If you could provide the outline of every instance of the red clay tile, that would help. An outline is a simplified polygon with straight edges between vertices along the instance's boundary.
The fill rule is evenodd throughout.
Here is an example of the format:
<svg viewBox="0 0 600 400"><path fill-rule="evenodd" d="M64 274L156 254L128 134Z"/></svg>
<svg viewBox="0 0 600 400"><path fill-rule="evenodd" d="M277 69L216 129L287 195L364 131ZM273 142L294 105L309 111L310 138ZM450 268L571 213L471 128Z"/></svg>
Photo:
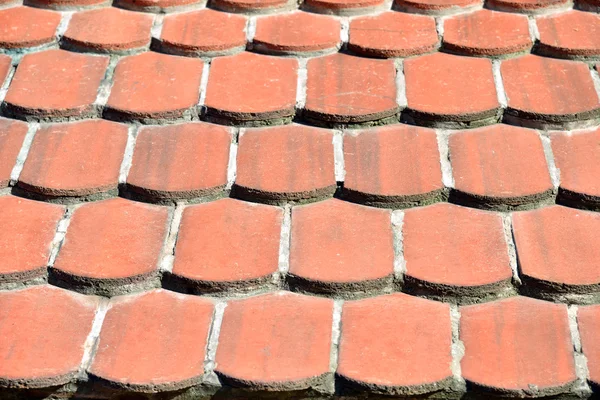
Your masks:
<svg viewBox="0 0 600 400"><path fill-rule="evenodd" d="M212 6L219 9L229 12L269 12L280 9L285 8L291 4L288 0L215 0Z"/></svg>
<svg viewBox="0 0 600 400"><path fill-rule="evenodd" d="M55 12L28 7L23 7L19 6L0 11L0 47L7 49L12 49L32 47L54 42L56 40L55 33L61 19L61 15Z"/></svg>
<svg viewBox="0 0 600 400"><path fill-rule="evenodd" d="M127 141L127 126L103 120L89 120L73 123L54 124L43 127L36 133L19 178L18 186L30 192L50 197L77 196L85 196L116 191L118 184L119 173Z"/></svg>
<svg viewBox="0 0 600 400"><path fill-rule="evenodd" d="M538 51L553 57L564 58L576 58L595 57L600 56L600 16L593 13L572 10L567 12L537 18L536 22L540 36L540 42Z"/></svg>
<svg viewBox="0 0 600 400"><path fill-rule="evenodd" d="M153 12L157 13L162 12L167 12L189 7L199 6L206 4L206 0L115 0L115 4L122 8L138 11Z"/></svg>
<svg viewBox="0 0 600 400"><path fill-rule="evenodd" d="M600 228L600 216L596 213L558 206L554 206L535 210L513 214L513 228L519 259L519 264L524 283L531 285L532 289L555 294L573 292L583 293L598 292L600 288L600 272L597 267L597 261L600 256L600 249L597 244L597 233Z"/></svg>
<svg viewBox="0 0 600 400"><path fill-rule="evenodd" d="M283 217L281 208L244 202L232 199L224 199L213 202L187 207L184 212L178 236L173 272L176 277L182 278L184 284L198 287L204 291L214 291L230 289L239 290L243 287L254 288L264 283L277 271L281 225Z"/></svg>
<svg viewBox="0 0 600 400"><path fill-rule="evenodd" d="M396 9L409 12L415 12L434 15L443 15L452 13L468 11L469 9L477 7L481 5L483 1L477 0L394 0L394 5Z"/></svg>
<svg viewBox="0 0 600 400"><path fill-rule="evenodd" d="M530 55L505 61L501 64L501 72L505 89L508 99L508 109L504 112L519 119L541 121L551 124L589 119L600 115L600 104L588 66L580 62L560 60Z"/></svg>
<svg viewBox="0 0 600 400"><path fill-rule="evenodd" d="M141 54L125 57L117 64L114 74L114 82L107 104L109 111L117 116L144 120L165 119L175 119L189 116L194 113L194 109L198 101L200 92L200 83L204 64L201 60L162 54L153 52L146 52Z"/></svg>
<svg viewBox="0 0 600 400"><path fill-rule="evenodd" d="M0 197L0 207L3 217L3 228L0 233L0 283L12 282L26 280L45 275L46 268L57 223L64 213L63 207L6 195Z"/></svg>
<svg viewBox="0 0 600 400"><path fill-rule="evenodd" d="M224 54L245 49L246 43L245 29L246 25L246 18L238 15L220 12L209 9L204 9L198 11L169 15L165 16L160 39L160 50L168 53L195 56L210 54Z"/></svg>
<svg viewBox="0 0 600 400"><path fill-rule="evenodd" d="M4 188L7 187L10 181L10 176L15 164L26 134L28 130L28 125L24 122L1 118L0 121L0 187Z"/></svg>
<svg viewBox="0 0 600 400"><path fill-rule="evenodd" d="M388 127L377 128L361 131L358 135L346 134L344 140L344 155L345 169L344 194L351 200L372 205L391 207L397 207L415 205L434 200L442 195L443 188L440 159L435 131L425 128L403 125L393 125Z"/></svg>
<svg viewBox="0 0 600 400"><path fill-rule="evenodd" d="M434 19L431 17L390 11L374 16L359 17L351 20L350 25L348 49L356 53L367 56L387 58L396 57L407 57L434 51L437 47L439 41Z"/></svg>
<svg viewBox="0 0 600 400"><path fill-rule="evenodd" d="M0 292L0 333L2 337L0 344L0 379L5 387L30 388L46 388L66 384L76 379L84 352L84 344L92 326L98 299L94 297L84 296L50 286L44 285L31 287L24 290Z"/></svg>
<svg viewBox="0 0 600 400"><path fill-rule="evenodd" d="M285 126L248 130L240 136L237 160L237 175L234 188L236 194L242 197L257 198L264 201L297 200L313 199L333 194L336 188L334 169L334 154L332 142L332 131L300 125L287 125Z"/></svg>
<svg viewBox="0 0 600 400"><path fill-rule="evenodd" d="M473 13L461 15L449 18L444 21L444 28L443 45L446 50L460 54L482 56L499 56L527 51L533 46L529 33L528 21L527 16L493 11L483 9Z"/></svg>
<svg viewBox="0 0 600 400"><path fill-rule="evenodd" d="M24 0L24 4L36 7L53 9L56 10L78 10L82 8L89 8L98 6L109 5L111 1L105 0Z"/></svg>
<svg viewBox="0 0 600 400"><path fill-rule="evenodd" d="M488 5L490 8L497 9L502 11L517 12L529 13L542 12L546 10L550 10L556 8L566 7L570 0L488 0Z"/></svg>
<svg viewBox="0 0 600 400"><path fill-rule="evenodd" d="M299 11L292 13L268 16L257 19L255 35L253 41L253 48L260 52L290 54L328 50L336 50L340 44L340 22L334 18L306 12Z"/></svg>
<svg viewBox="0 0 600 400"><path fill-rule="evenodd" d="M226 128L206 123L186 123L186 124L144 127L139 132L127 181L128 189L147 197L157 200L191 198L214 194L223 189L227 183L227 169L231 139L231 135Z"/></svg>
<svg viewBox="0 0 600 400"><path fill-rule="evenodd" d="M182 389L193 384L199 383L204 372L204 359L213 310L213 304L210 300L195 296L188 296L162 290L156 290L139 295L114 297L103 323L98 343L98 348L89 371L92 375L132 391L151 392Z"/></svg>
<svg viewBox="0 0 600 400"><path fill-rule="evenodd" d="M374 60L337 53L329 56L310 59L308 63L307 97L304 113L308 119L320 121L326 123L359 123L384 119L389 117L393 117L400 111L396 102L395 69L393 60Z"/></svg>
<svg viewBox="0 0 600 400"><path fill-rule="evenodd" d="M500 293L511 285L512 273L509 261L508 249L504 236L501 216L497 214L445 203L406 211L403 228L404 242L404 257L406 261L406 283L416 292L424 291L439 295L477 296Z"/></svg>
<svg viewBox="0 0 600 400"><path fill-rule="evenodd" d="M258 123L262 120L290 120L295 111L298 61L294 59L287 59L244 52L237 55L217 58L212 61L207 90L206 100L207 114L211 120L225 123L248 124Z"/></svg>
<svg viewBox="0 0 600 400"><path fill-rule="evenodd" d="M8 56L0 54L0 86L4 83L9 72L11 68L12 63L12 59Z"/></svg>
<svg viewBox="0 0 600 400"><path fill-rule="evenodd" d="M294 390L308 388L325 380L329 372L329 368L333 307L333 301L329 299L307 296L285 292L276 292L260 296L230 301L225 309L216 356L216 372L227 380L236 384L265 390Z"/></svg>
<svg viewBox="0 0 600 400"><path fill-rule="evenodd" d="M70 48L88 50L102 53L121 52L148 47L150 43L150 32L153 22L152 15L132 12L112 7L74 13L62 40L62 46Z"/></svg>
<svg viewBox="0 0 600 400"><path fill-rule="evenodd" d="M589 373L589 381L596 390L600 387L600 344L597 339L600 328L600 305L593 305L579 308L577 315L578 328L580 333L582 349L587 361L587 366Z"/></svg>
<svg viewBox="0 0 600 400"><path fill-rule="evenodd" d="M449 306L445 304L397 293L363 300L345 302L343 308L341 326L341 334L337 374L350 384L371 392L396 395L416 395L439 390L449 385L452 379L450 365L452 361L451 351L452 337ZM386 315L382 317L382 309Z"/></svg>
<svg viewBox="0 0 600 400"><path fill-rule="evenodd" d="M455 184L456 194L469 204L473 203L483 208L509 208L527 205L553 196L553 188L541 140L536 131L502 124L471 130L458 132L449 137L449 150Z"/></svg>
<svg viewBox="0 0 600 400"><path fill-rule="evenodd" d="M290 264L289 271L294 284L306 287L312 291L323 292L336 292L340 290L357 290L378 289L390 284L393 276L394 254L390 211L356 205L335 199L331 199L313 204L294 207L292 213Z"/></svg>
<svg viewBox="0 0 600 400"><path fill-rule="evenodd" d="M594 207L600 204L600 183L597 178L600 174L600 129L574 134L568 132L552 135L552 147L556 165L560 172L560 181L559 196L562 200L580 207Z"/></svg>
<svg viewBox="0 0 600 400"><path fill-rule="evenodd" d="M116 294L127 291L127 284L135 284L156 274L164 238L166 233L168 212L167 208L135 202L118 198L81 205L74 211L65 240L54 266L57 279L65 282L81 291Z"/></svg>
<svg viewBox="0 0 600 400"><path fill-rule="evenodd" d="M404 70L406 82L406 93L410 115L420 124L431 125L439 124L466 123L479 124L491 119L496 119L499 111L499 105L493 77L491 61L487 59L456 56L442 53L436 53L407 60L404 64Z"/></svg>
<svg viewBox="0 0 600 400"><path fill-rule="evenodd" d="M463 377L476 389L500 392L504 394L517 393L522 396L538 397L566 392L576 379L573 351L566 306L561 304L555 304L525 297L514 297L489 303L461 307L460 337L465 347L465 353L461 363Z"/></svg>
<svg viewBox="0 0 600 400"><path fill-rule="evenodd" d="M351 15L373 11L379 10L380 8L385 6L385 0L306 0L304 3L304 7L310 11L317 12L324 14Z"/></svg>
<svg viewBox="0 0 600 400"><path fill-rule="evenodd" d="M6 96L4 104L8 112L25 118L72 117L84 117L95 112L94 104L100 83L104 76L109 61L108 57L103 57L80 54L59 50L49 50L25 55L19 64Z"/></svg>

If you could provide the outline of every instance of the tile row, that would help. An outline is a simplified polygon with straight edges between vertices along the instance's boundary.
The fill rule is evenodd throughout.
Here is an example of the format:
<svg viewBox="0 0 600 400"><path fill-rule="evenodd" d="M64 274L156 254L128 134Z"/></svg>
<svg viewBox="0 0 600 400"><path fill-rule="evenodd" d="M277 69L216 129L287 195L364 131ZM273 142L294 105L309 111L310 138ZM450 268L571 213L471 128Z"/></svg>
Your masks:
<svg viewBox="0 0 600 400"><path fill-rule="evenodd" d="M380 394L410 396L436 393L444 398L459 398L466 390L490 396L533 397L570 394L585 398L600 385L600 306L571 307L523 297L516 297L483 304L454 308L446 304L401 294L394 294L341 303L327 299L283 292L277 292L244 299L222 301L159 290L104 300L42 285L23 290L0 292L0 392L52 389L76 382L78 394L93 393L96 398L108 398L122 392L155 393L166 392L195 393L198 399L216 392L229 398L267 392L332 395Z"/></svg>
<svg viewBox="0 0 600 400"><path fill-rule="evenodd" d="M483 9L470 13L442 19L437 27L434 17L391 11L372 16L353 18L342 33L342 19L299 11L249 19L243 16L206 9L170 15L162 18L111 7L79 12L63 17L60 13L23 6L0 10L0 47L7 52L59 44L63 48L84 52L123 54L150 49L176 55L209 57L236 53L248 48L260 53L305 56L337 51L343 46L347 51L363 56L383 58L413 56L432 52L441 47L446 52L476 56L501 57L530 52L561 58L587 59L600 57L600 15L574 10L537 17L530 21L527 16Z"/></svg>
<svg viewBox="0 0 600 400"><path fill-rule="evenodd" d="M74 53L63 50L49 50L25 55L11 75L11 57L0 55L0 77L8 76L2 108L3 115L26 120L66 120L102 116L107 119L147 123L180 121L200 118L225 125L258 126L287 123L295 119L321 126L334 127L346 126L353 127L393 123L399 120L413 124L446 128L471 128L504 120L512 124L541 128L572 128L596 124L600 116L600 101L596 86L598 73L583 62L560 60L532 55L502 61L499 65L486 58L474 58L438 53L412 58L400 63L389 60L368 59L340 53L311 59L304 68L297 59L275 57L247 52L215 59L209 64L199 59L147 52L122 58L115 64L108 57Z"/></svg>
<svg viewBox="0 0 600 400"><path fill-rule="evenodd" d="M569 303L598 303L600 273L596 267L600 251L596 245L596 233L600 227L600 214L558 206L514 213L510 216L443 203L401 212L367 207L333 199L292 208L288 215L283 208L227 199L173 209L118 198L89 203L65 210L63 206L33 201L7 195L0 197L1 208L7 219L0 237L0 286L7 289L45 281L84 293L111 296L162 286L183 293L225 296L282 288L340 298L362 297L399 290L431 298L461 303L474 303L521 293L529 296Z"/></svg>
<svg viewBox="0 0 600 400"><path fill-rule="evenodd" d="M543 135L534 130L503 124L452 132L401 124L342 132L296 124L262 128L232 129L204 122L197 122L137 128L106 120L90 120L42 125L0 118L0 187L23 197L66 204L118 196L151 203L172 204L179 201L198 202L229 196L254 202L278 205L315 201L334 196L356 203L385 208L407 208L443 201L484 209L502 211L532 208L556 202L577 208L596 210L600 209L599 158L600 129L559 132Z"/></svg>
<svg viewBox="0 0 600 400"><path fill-rule="evenodd" d="M24 4L33 7L61 11L77 11L89 9L99 9L113 5L122 9L153 13L169 13L201 9L207 6L215 9L232 13L255 14L267 14L280 13L300 8L306 11L328 15L349 16L375 13L392 9L419 14L442 16L468 12L486 7L491 9L515 13L532 14L541 14L559 12L573 7L588 11L598 11L600 6L597 0L530 0L452 0L308 0L293 2L285 0L127 0L0 0L0 6L7 7Z"/></svg>

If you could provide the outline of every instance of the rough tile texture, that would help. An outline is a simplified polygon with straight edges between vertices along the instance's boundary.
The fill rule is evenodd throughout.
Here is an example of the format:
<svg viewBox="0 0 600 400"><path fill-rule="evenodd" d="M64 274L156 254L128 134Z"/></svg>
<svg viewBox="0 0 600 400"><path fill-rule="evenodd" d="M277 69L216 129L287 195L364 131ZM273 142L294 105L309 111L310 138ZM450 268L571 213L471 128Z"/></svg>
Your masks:
<svg viewBox="0 0 600 400"><path fill-rule="evenodd" d="M349 134L344 137L344 155L345 167L344 194L350 200L371 205L389 207L404 207L428 203L441 197L443 193L442 174L435 132L427 128L408 126L391 126L359 131L356 135Z"/></svg>
<svg viewBox="0 0 600 400"><path fill-rule="evenodd" d="M395 69L392 60L374 60L342 54L335 54L329 56L311 59L308 63L307 97L304 113L306 118L313 120L318 124L337 123L361 123L381 120L395 115L398 111L396 100Z"/></svg>
<svg viewBox="0 0 600 400"><path fill-rule="evenodd" d="M375 16L360 17L351 20L350 27L348 49L357 54L368 56L387 58L392 57L407 57L430 52L436 49L439 41L434 19L430 17L400 13L391 11Z"/></svg>
<svg viewBox="0 0 600 400"><path fill-rule="evenodd" d="M130 388L136 391L147 392L179 389L199 382L204 372L205 351L213 310L212 301L193 296L188 296L162 290L156 290L139 295L121 296L113 298L103 323L98 342L98 347L89 371L94 376L118 386Z"/></svg>
<svg viewBox="0 0 600 400"><path fill-rule="evenodd" d="M248 130L240 137L237 161L237 174L234 188L235 196L269 202L276 202L280 200L304 200L333 195L336 185L334 170L334 155L331 131L299 125L288 125L288 126L264 128Z"/></svg>
<svg viewBox="0 0 600 400"><path fill-rule="evenodd" d="M600 178L600 0L18 0L0 1L0 399L332 399L584 399L600 397L600 271Z"/></svg>
<svg viewBox="0 0 600 400"><path fill-rule="evenodd" d="M206 101L207 113L211 120L228 124L262 125L271 122L288 120L294 115L296 98L296 78L298 63L295 59L287 59L244 52L238 55L218 58L212 63L207 90Z"/></svg>
<svg viewBox="0 0 600 400"><path fill-rule="evenodd" d="M121 59L115 69L114 76L114 82L107 104L108 110L113 117L119 119L175 119L185 117L189 117L198 101L200 81L204 65L201 60L162 54L151 52L147 52L142 54L131 56Z"/></svg>
<svg viewBox="0 0 600 400"><path fill-rule="evenodd" d="M430 125L437 125L446 123L455 127L461 127L460 123L468 124L493 119L498 113L499 105L492 70L492 64L490 60L479 58L473 58L450 55L442 53L433 54L407 60L404 65L404 71L406 79L406 95L408 102L409 115L419 124Z"/></svg>
<svg viewBox="0 0 600 400"><path fill-rule="evenodd" d="M275 391L284 390L303 389L323 383L329 371L329 354L331 343L332 317L333 300L281 292L276 292L256 297L230 302L225 310L216 357L217 373L228 381L244 386ZM268 357L264 357L267 350Z"/></svg>
<svg viewBox="0 0 600 400"><path fill-rule="evenodd" d="M0 330L3 339L0 343L0 381L3 387L19 387L40 388L61 385L75 380L84 354L84 345L93 321L98 298L74 293L46 285L40 285L23 290L0 292Z"/></svg>
<svg viewBox="0 0 600 400"><path fill-rule="evenodd" d="M19 65L10 86L3 105L6 113L19 117L36 119L53 118L84 117L94 113L95 109L94 104L101 81L104 76L109 61L107 57L100 57L68 52L63 50L49 50L25 55Z"/></svg>
<svg viewBox="0 0 600 400"><path fill-rule="evenodd" d="M342 325L337 373L343 378L345 384L377 393L400 395L416 395L434 391L447 387L451 380L451 338L450 311L448 305L401 294L394 294L350 302L344 304L341 323ZM378 340L373 340L373 332L378 336ZM400 314L403 318L396 318Z"/></svg>
<svg viewBox="0 0 600 400"><path fill-rule="evenodd" d="M4 10L0 10L0 47L7 49L13 49L33 47L51 43L55 40L55 32L60 22L61 18L60 14L55 12L28 7L15 7Z"/></svg>
<svg viewBox="0 0 600 400"><path fill-rule="evenodd" d="M29 150L28 156L19 178L18 187L35 194L54 198L78 196L88 196L117 190L119 174L127 139L127 126L113 122L101 120L89 120L78 122L46 125L37 132Z"/></svg>
<svg viewBox="0 0 600 400"><path fill-rule="evenodd" d="M75 13L72 17L63 38L63 47L71 48L75 50L87 50L100 53L123 52L147 47L150 43L150 31L152 27L153 19L150 15L132 12L111 7Z"/></svg>
<svg viewBox="0 0 600 400"><path fill-rule="evenodd" d="M523 297L515 297L495 302L468 306L461 308L461 323L460 338L464 343L465 353L460 365L465 379L477 389L485 392L506 393L523 396L529 394L536 396L558 394L566 392L576 379L572 345L566 306Z"/></svg>
<svg viewBox="0 0 600 400"><path fill-rule="evenodd" d="M283 216L282 210L276 207L254 204L231 199L223 199L214 202L187 207L184 211L175 252L175 259L172 273L176 284L206 291L234 290L244 287L253 288L267 283L272 274L277 271L279 252L280 233Z"/></svg>
<svg viewBox="0 0 600 400"><path fill-rule="evenodd" d="M148 127L143 127L138 134L132 160L132 164L127 179L127 187L134 193L154 201L194 198L217 194L227 185L227 168L231 139L231 135L226 128L206 123L186 123L184 124Z"/></svg>
<svg viewBox="0 0 600 400"><path fill-rule="evenodd" d="M488 296L501 295L509 289L512 276L508 252L503 233L502 218L496 214L448 204L436 204L429 207L406 211L403 228L404 242L404 258L406 262L405 284L414 292L438 296L457 296L459 301L469 301L469 297L484 298Z"/></svg>
<svg viewBox="0 0 600 400"><path fill-rule="evenodd" d="M30 280L46 274L46 267L52 248L52 242L58 222L64 213L63 207L10 196L0 196L0 207L4 222L4 227L0 234L0 285L13 282Z"/></svg>
<svg viewBox="0 0 600 400"><path fill-rule="evenodd" d="M390 212L347 203L333 199L314 204L295 207L292 212L292 225L290 259L290 271L299 286L327 292L350 291L362 292L381 288L389 284L393 271L393 257L394 253L390 217Z"/></svg>

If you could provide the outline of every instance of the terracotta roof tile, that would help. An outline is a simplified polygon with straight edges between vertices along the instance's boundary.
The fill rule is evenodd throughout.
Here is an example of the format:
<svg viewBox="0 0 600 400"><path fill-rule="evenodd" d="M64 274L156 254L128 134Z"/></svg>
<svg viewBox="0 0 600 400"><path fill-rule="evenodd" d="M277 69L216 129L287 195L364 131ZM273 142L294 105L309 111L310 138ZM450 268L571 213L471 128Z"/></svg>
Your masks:
<svg viewBox="0 0 600 400"><path fill-rule="evenodd" d="M181 389L199 382L204 374L204 362L208 337L213 311L213 303L209 300L193 296L188 296L162 290L156 290L137 295L113 297L103 322L92 364L89 369L91 375L111 384L142 392L151 392Z"/></svg>
<svg viewBox="0 0 600 400"><path fill-rule="evenodd" d="M4 217L4 226L0 234L0 256L2 261L0 265L0 286L21 281L26 281L46 275L46 268L52 248L52 243L59 219L64 215L64 207L19 198L12 196L1 196L0 201L0 208Z"/></svg>
<svg viewBox="0 0 600 400"><path fill-rule="evenodd" d="M368 392L399 395L416 395L437 391L448 387L452 382L451 361L451 345L452 337L449 305L402 294L393 294L374 298L346 302L343 306L338 368L337 372L346 385L353 386ZM373 332L378 336L378 340L373 340ZM403 315L395 319L394 315ZM381 316L384 309L385 316Z"/></svg>
<svg viewBox="0 0 600 400"><path fill-rule="evenodd" d="M174 54L194 56L210 55L214 54L221 55L244 50L246 45L246 37L245 33L246 19L242 16L220 12L209 9L200 10L169 15L165 17L158 46L161 52Z"/></svg>
<svg viewBox="0 0 600 400"><path fill-rule="evenodd" d="M366 291L389 287L393 276L393 264L394 252L390 212L347 203L333 199L314 204L295 207L292 211L290 262L289 271L293 280L293 284L312 291L338 294Z"/></svg>
<svg viewBox="0 0 600 400"><path fill-rule="evenodd" d="M393 61L389 60L372 60L338 53L333 55L309 60L307 68L308 72L306 103L304 113L304 117L318 124L333 124L340 123L344 124L361 123L372 121L379 121L395 117L399 110L396 100L395 69Z"/></svg>
<svg viewBox="0 0 600 400"><path fill-rule="evenodd" d="M174 125L143 127L139 131L127 180L127 186L130 191L152 201L185 199L213 195L224 189L227 183L227 168L232 137L226 128L206 123L185 123Z"/></svg>
<svg viewBox="0 0 600 400"><path fill-rule="evenodd" d="M61 20L60 14L52 11L43 10L30 7L23 7L19 6L17 7L0 10L0 47L8 49L24 48L38 46L51 43L56 40L55 33L58 26Z"/></svg>
<svg viewBox="0 0 600 400"><path fill-rule="evenodd" d="M501 72L508 101L507 115L526 125L543 124L550 127L555 126L563 126L567 123L596 118L600 115L600 101L587 65L580 62L559 60L531 55L527 55L522 57L502 62Z"/></svg>
<svg viewBox="0 0 600 400"><path fill-rule="evenodd" d="M273 391L278 390L296 390L317 386L328 378L329 373L333 300L282 292L276 292L247 299L231 301L225 309L216 356L217 373L228 381L238 385Z"/></svg>
<svg viewBox="0 0 600 400"><path fill-rule="evenodd" d="M540 46L539 51L549 55L561 58L576 58L595 57L600 56L600 16L590 13L574 10L554 15L539 17L536 21L540 36ZM572 29L575 25L578 29Z"/></svg>
<svg viewBox="0 0 600 400"><path fill-rule="evenodd" d="M3 339L0 343L0 379L3 387L14 388L24 387L39 388L57 386L74 381L78 374L84 355L84 345L92 324L98 301L97 297L85 296L50 286L44 285L15 291L0 292L0 329Z"/></svg>
<svg viewBox="0 0 600 400"><path fill-rule="evenodd" d="M436 29L435 20L431 17L395 12L387 12L374 16L357 17L350 22L348 49L360 55L379 57L407 57L434 51L438 46L439 39Z"/></svg>
<svg viewBox="0 0 600 400"><path fill-rule="evenodd" d="M195 108L198 103L200 83L204 64L201 60L149 52L126 57L120 60L114 71L114 82L107 104L107 110L110 116L119 119L149 120L174 119L189 117L196 112Z"/></svg>
<svg viewBox="0 0 600 400"><path fill-rule="evenodd" d="M493 125L493 126L458 132L449 138L449 150L456 192L454 193L461 202L475 205L482 208L518 208L552 198L554 191L543 147L542 141L536 131L507 125Z"/></svg>
<svg viewBox="0 0 600 400"><path fill-rule="evenodd" d="M279 208L270 206L253 204L231 199L222 199L214 202L187 207L184 211L179 232L172 275L173 284L205 292L232 291L239 290L244 287L252 289L263 285L268 286L270 280L278 268L279 249L281 225L283 221L283 211Z"/></svg>
<svg viewBox="0 0 600 400"><path fill-rule="evenodd" d="M275 15L258 18L256 22L256 30L252 44L253 49L261 52L279 54L298 54L325 51L338 50L340 43L340 22L334 18L305 12L298 11L289 14Z"/></svg>
<svg viewBox="0 0 600 400"><path fill-rule="evenodd" d="M54 279L58 284L71 285L86 293L93 292L101 294L115 294L126 293L129 288L152 284L152 278L157 276L160 255L167 228L168 210L162 207L142 204L122 199L110 199L80 206L73 213L64 243L53 269Z"/></svg>
<svg viewBox="0 0 600 400"><path fill-rule="evenodd" d="M207 117L212 121L228 124L259 125L271 123L285 122L291 119L295 112L297 79L296 78L298 63L295 59L287 59L244 52L237 55L218 58L212 61L206 96Z"/></svg>
<svg viewBox="0 0 600 400"><path fill-rule="evenodd" d="M427 128L400 125L363 130L353 134L346 134L344 138L344 162L346 172L343 189L345 197L350 200L370 205L389 207L397 206L402 207L424 204L443 197L444 188L437 141L435 132Z"/></svg>
<svg viewBox="0 0 600 400"><path fill-rule="evenodd" d="M443 47L450 52L467 55L490 56L501 56L528 51L533 45L530 36L527 16L498 12L484 9L473 13L454 16L444 21Z"/></svg>
<svg viewBox="0 0 600 400"><path fill-rule="evenodd" d="M288 125L279 127L263 128L245 131L239 139L239 146L237 158L237 174L234 189L235 196L269 202L316 199L333 195L336 188L334 168L334 152L332 143L333 135L328 130L298 125Z"/></svg>
<svg viewBox="0 0 600 400"><path fill-rule="evenodd" d="M550 298L582 294L597 294L599 290L600 276L595 261L600 254L595 233L600 226L600 216L594 213L558 206L554 206L520 213L513 215L515 240L519 256L519 266L524 283L538 296Z"/></svg>
<svg viewBox="0 0 600 400"><path fill-rule="evenodd" d="M491 61L483 58L473 58L457 56L441 53L436 53L407 60L404 65L404 72L406 79L406 95L408 103L408 116L417 124L454 127L494 123L498 118L500 107L494 82Z"/></svg>
<svg viewBox="0 0 600 400"><path fill-rule="evenodd" d="M5 99L4 110L10 115L27 119L34 119L83 117L94 115L97 111L94 103L96 99L99 87L109 62L108 57L102 57L73 53L62 50L48 50L37 53L25 55L19 64Z"/></svg>
<svg viewBox="0 0 600 400"><path fill-rule="evenodd" d="M18 187L34 194L52 198L82 196L100 196L117 190L119 174L127 139L127 126L105 120L88 120L72 123L50 124L38 130L35 135L18 181Z"/></svg>
<svg viewBox="0 0 600 400"><path fill-rule="evenodd" d="M466 349L461 364L462 373L466 381L476 389L488 393L505 393L519 396L532 395L537 397L545 395L553 395L567 392L576 380L574 356L566 306L523 297L515 297L495 302L461 307L461 324L460 337Z"/></svg>
<svg viewBox="0 0 600 400"><path fill-rule="evenodd" d="M600 395L600 360L595 343L600 331L600 274L597 267L600 224L600 45L597 39L599 0L429 0L114 0L0 0L0 301L0 399L8 398L318 398L594 398Z"/></svg>
<svg viewBox="0 0 600 400"><path fill-rule="evenodd" d="M7 119L0 119L0 187L4 188L8 186L11 179L11 174L17 160L18 155L21 149L23 142L28 130L27 124L23 122Z"/></svg>
<svg viewBox="0 0 600 400"><path fill-rule="evenodd" d="M507 246L504 236L502 217L493 213L447 204L437 204L424 208L406 211L404 219L403 232L404 258L406 262L405 283L412 292L432 295L439 298L455 296L460 301L467 301L471 298L482 298L503 295L511 291L512 274Z"/></svg>
<svg viewBox="0 0 600 400"><path fill-rule="evenodd" d="M595 129L591 131L574 134L563 132L552 136L552 148L556 165L560 172L559 197L562 203L586 207L595 208L600 202L600 183L596 178L600 172L600 165L598 161L600 157L600 129Z"/></svg>
<svg viewBox="0 0 600 400"><path fill-rule="evenodd" d="M146 49L150 43L150 31L152 27L153 20L151 16L110 7L88 11L78 12L72 16L67 29L63 37L62 46L75 50L91 51L101 53L113 53L126 52L138 49Z"/></svg>

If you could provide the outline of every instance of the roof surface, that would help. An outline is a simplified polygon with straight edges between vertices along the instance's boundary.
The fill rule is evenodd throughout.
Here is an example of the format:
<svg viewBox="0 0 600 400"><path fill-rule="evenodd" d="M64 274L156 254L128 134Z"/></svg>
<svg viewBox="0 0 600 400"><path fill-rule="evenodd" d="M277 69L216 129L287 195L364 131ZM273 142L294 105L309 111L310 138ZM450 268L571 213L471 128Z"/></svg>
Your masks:
<svg viewBox="0 0 600 400"><path fill-rule="evenodd" d="M292 0L133 0L26 0L26 4L0 0L0 304L0 396L102 399L293 398L361 398L393 395L413 398L516 397L588 398L600 389L600 80L600 1L589 0L421 0L308 0L299 5Z"/></svg>

